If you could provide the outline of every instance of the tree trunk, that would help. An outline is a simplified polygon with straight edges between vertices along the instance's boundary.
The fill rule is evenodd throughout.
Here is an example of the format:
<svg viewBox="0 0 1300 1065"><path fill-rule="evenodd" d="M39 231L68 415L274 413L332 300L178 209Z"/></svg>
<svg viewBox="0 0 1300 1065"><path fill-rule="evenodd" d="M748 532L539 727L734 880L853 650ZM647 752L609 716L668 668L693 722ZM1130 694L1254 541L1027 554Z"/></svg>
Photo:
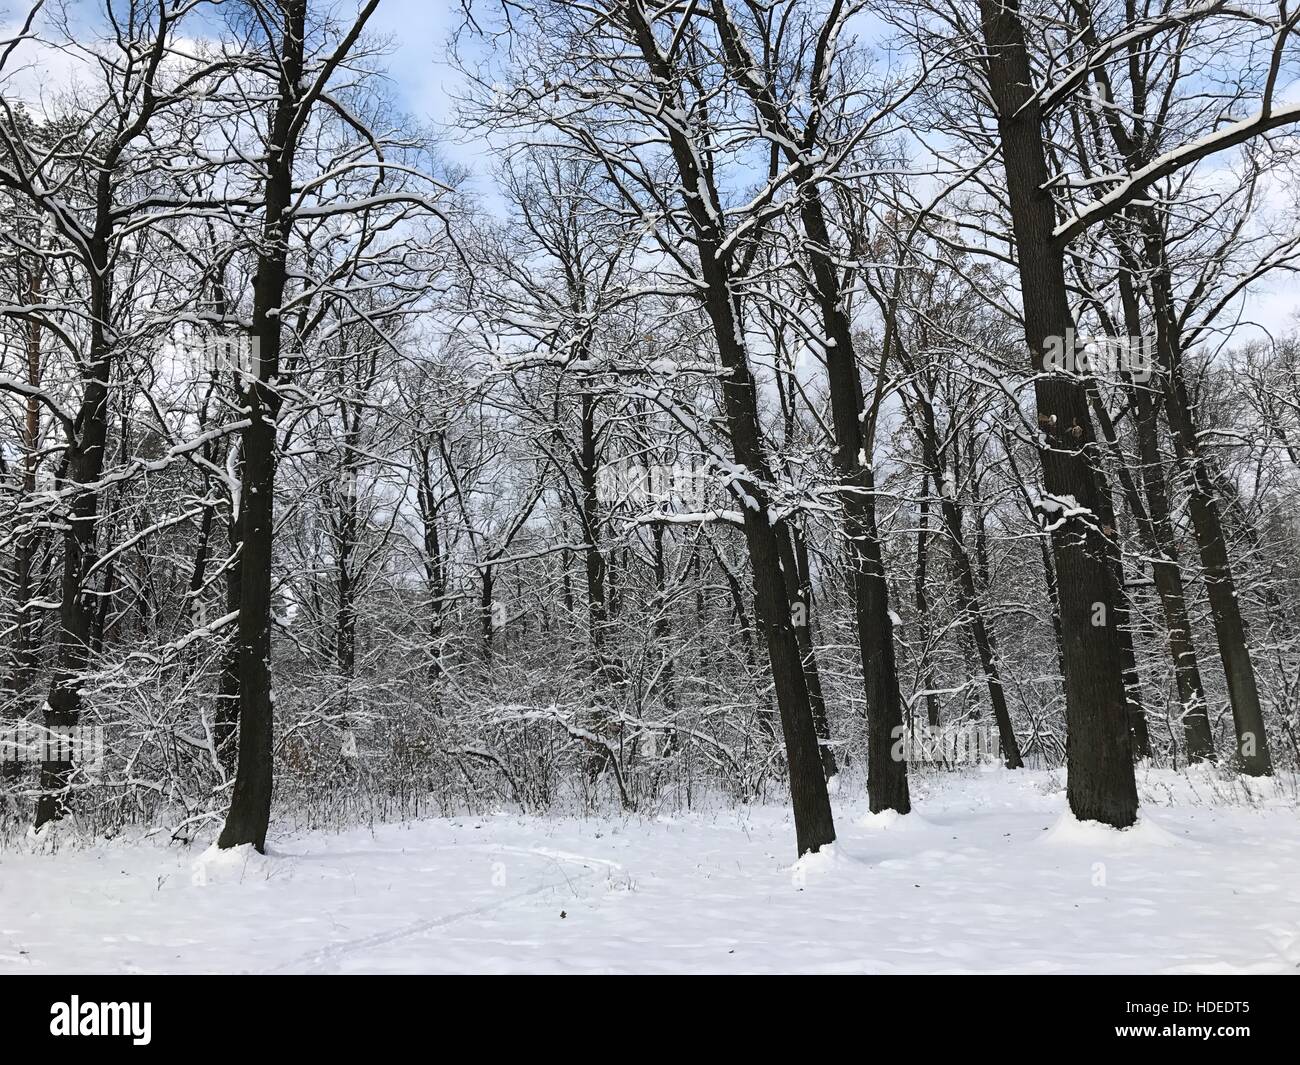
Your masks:
<svg viewBox="0 0 1300 1065"><path fill-rule="evenodd" d="M430 446L421 443L416 449L418 468L417 503L422 523L423 559L426 583L430 598L428 668L430 681L436 681L442 674L441 647L446 589L446 563L443 555L439 525L439 504L434 489L430 464Z"/></svg>
<svg viewBox="0 0 1300 1065"><path fill-rule="evenodd" d="M10 667L9 686L18 700L20 716L29 691L35 682L39 650L37 638L39 615L29 606L36 595L35 564L39 535L35 527L20 530L15 539L13 570L15 609L13 653ZM20 442L22 471L20 503L35 493L41 421L40 402L35 396L27 396ZM41 325L35 317L26 322L24 333L26 361L26 383L33 388L40 388L43 376L41 352ZM38 258L30 269L25 300L32 305L38 305L42 299L44 266ZM18 763L7 763L5 768L16 767Z"/></svg>
<svg viewBox="0 0 1300 1065"><path fill-rule="evenodd" d="M341 413L346 428L342 443L343 458L338 493L338 515L335 550L336 560L336 641L335 654L337 670L349 690L344 694L343 713L346 724L351 683L355 678L356 640L356 575L353 571L352 559L357 546L358 530L358 472L355 460L361 446L360 407L350 414L347 403L343 403Z"/></svg>
<svg viewBox="0 0 1300 1065"><path fill-rule="evenodd" d="M111 173L116 160L102 168L96 185L96 222L90 244L91 274L90 281L91 309L89 363L82 376L83 395L66 458L66 486L72 490L64 532L60 606L60 633L54 673L46 706L45 725L53 730L77 725L82 709L81 679L89 660L92 626L97 603L87 584L94 561L99 508L98 491L87 487L101 478L107 442L111 372L113 367L112 322L112 270L109 262L113 223ZM73 767L69 760L42 761L35 827L61 817L65 809L64 793Z"/></svg>
<svg viewBox="0 0 1300 1065"><path fill-rule="evenodd" d="M1115 454L1120 480L1142 543L1150 557L1153 577L1165 619L1168 645L1174 669L1188 758L1194 762L1215 758L1204 692L1186 604L1176 541L1170 516L1164 459L1158 443L1158 406L1148 387L1142 382L1130 382L1129 393L1131 399L1142 487L1141 494L1118 449L1118 435L1099 396L1092 394L1093 407L1105 439ZM1141 331L1136 297L1130 276L1121 273L1120 287L1129 337L1140 337Z"/></svg>
<svg viewBox="0 0 1300 1065"><path fill-rule="evenodd" d="M492 563L488 562L481 567L480 609L481 643L483 658L490 665L494 656L494 637L496 626L496 605L494 601L494 575Z"/></svg>
<svg viewBox="0 0 1300 1065"><path fill-rule="evenodd" d="M982 564L979 582L965 538L962 511L957 501L956 463L952 474L947 471L939 446L939 438L932 400L923 387L918 385L915 392L924 454L930 475L939 487L940 510L957 578L958 603L974 644L985 680L1006 766L1010 769L1023 768L1023 763L1007 705L998 662L995 639L984 618L981 589L988 581L987 563ZM973 489L976 473L973 453L968 463L967 476Z"/></svg>
<svg viewBox="0 0 1300 1065"><path fill-rule="evenodd" d="M930 639L929 609L927 586L930 500L929 495L929 474L923 474L921 486L918 519L916 565L915 570L915 603L921 644L927 647ZM923 681L926 689L927 724L933 729L940 725L940 709L932 670L927 668Z"/></svg>
<svg viewBox="0 0 1300 1065"><path fill-rule="evenodd" d="M806 544L795 526L791 526L790 538L783 539L781 546L783 552L782 569L785 578L792 622L801 655L803 659L810 706L820 746L823 773L828 781L838 773L838 766L834 751L830 744L830 730L813 636L811 588Z"/></svg>
<svg viewBox="0 0 1300 1065"><path fill-rule="evenodd" d="M600 542L600 523L598 486L600 474L596 420L597 398L589 391L584 390L580 397L580 452L581 518L584 541L584 554L588 609L588 644L591 677L594 683L601 674L604 637L608 619L606 607L606 565Z"/></svg>
<svg viewBox="0 0 1300 1065"><path fill-rule="evenodd" d="M217 845L223 849L250 843L264 852L273 786L273 723L274 701L270 667L272 578L277 420L282 401L278 391L282 329L280 313L286 289L288 248L293 219L287 213L293 190L293 167L298 131L294 126L303 76L306 0L283 0L285 20L279 68L279 85L267 152L262 241L254 287L252 333L257 374L244 395L251 423L242 433L243 477L241 487L242 564L238 629L239 655L239 739L237 768L230 809Z"/></svg>
<svg viewBox="0 0 1300 1065"><path fill-rule="evenodd" d="M227 637L222 652L220 673L214 711L214 742L218 760L228 778L234 776L237 766L239 711L240 646L237 622L234 637ZM231 560L226 571L226 613L239 612L242 600L242 574L243 570L241 520L233 514L227 524L227 536ZM237 464L241 485L243 480L242 455Z"/></svg>
<svg viewBox="0 0 1300 1065"><path fill-rule="evenodd" d="M1234 762L1243 772L1251 776L1271 775L1272 764L1255 676L1228 551L1226 535L1211 473L1201 452L1193 408L1188 392L1182 365L1182 339L1173 307L1172 283L1165 255L1164 240L1157 221L1150 212L1144 212L1143 225L1144 246L1150 271L1152 301L1156 325L1156 350L1167 416L1176 458L1188 489L1188 506L1197 542L1218 645L1232 705L1237 744Z"/></svg>
<svg viewBox="0 0 1300 1065"><path fill-rule="evenodd" d="M736 487L742 501L743 526L749 553L759 623L765 634L785 742L798 854L815 851L834 841L835 831L803 664L791 619L781 564L782 554L790 552L788 520L773 516L770 489L772 473L764 450L758 414L757 392L742 339L744 332L732 284L730 253L723 248L722 206L710 174L703 171L695 146L681 127L669 122L664 127L683 188L693 192L684 199L698 253L702 297L725 373L720 377L724 413L736 464L747 473ZM638 0L629 0L625 8L626 18L659 92L674 97L675 74L663 54Z"/></svg>
<svg viewBox="0 0 1300 1065"><path fill-rule="evenodd" d="M1048 498L1044 511L1051 524L1053 553L1060 595L1067 722L1068 803L1076 817L1122 828L1135 823L1138 806L1115 606L1118 600L1109 546L1098 522L1105 502L1092 454L1096 447L1085 390L1077 380L1044 372L1049 339L1060 343L1073 334L1062 248L1053 237L1055 214L1049 187L1040 111L1016 0L980 0L983 31L989 52L988 70L1008 188L1031 370L1035 375L1035 396L1043 444L1039 449Z"/></svg>
<svg viewBox="0 0 1300 1065"><path fill-rule="evenodd" d="M873 446L864 432L863 418L867 416L855 344L836 269L827 252L831 245L820 196L809 174L801 187L800 216L808 241L816 298L828 340L826 355L834 439L833 459L842 489L848 547L849 592L854 606L865 691L868 732L868 796L872 812L892 809L904 814L911 810L906 761L891 757L903 722L887 583L875 512L875 482L867 451Z"/></svg>
<svg viewBox="0 0 1300 1065"><path fill-rule="evenodd" d="M770 88L754 76L753 63L722 0L712 0L713 18L722 34L724 52L739 82L780 136L780 149L790 161L799 193L800 221L807 239L803 248L813 269L809 289L818 307L826 340L824 349L832 410L833 459L842 491L848 552L849 595L854 605L863 675L868 733L868 794L872 812L894 809L903 814L910 811L906 761L892 758L897 738L904 728L886 576L875 514L875 487L869 452L873 449L872 433L864 430L863 419L875 414L866 410L847 301L843 297L820 191L807 153L816 130L811 126L802 137L795 134ZM889 359L889 329L880 359Z"/></svg>

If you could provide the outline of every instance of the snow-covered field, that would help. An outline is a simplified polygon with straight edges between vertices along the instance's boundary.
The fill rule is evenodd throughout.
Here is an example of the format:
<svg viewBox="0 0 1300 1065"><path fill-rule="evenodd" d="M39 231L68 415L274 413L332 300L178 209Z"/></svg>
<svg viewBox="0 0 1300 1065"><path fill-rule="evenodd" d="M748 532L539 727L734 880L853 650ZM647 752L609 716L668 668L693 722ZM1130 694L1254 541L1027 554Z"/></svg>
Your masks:
<svg viewBox="0 0 1300 1065"><path fill-rule="evenodd" d="M539 818L510 813L275 837L267 857L244 851L219 854L157 842L26 844L0 853L0 972L892 972L1279 972L1300 970L1300 822L1291 783L1241 785L1159 771L1143 772L1144 819L1134 830L1118 833L1068 818L1059 773L992 771L914 779L915 814L905 819L872 818L857 794L836 796L838 842L832 851L793 863L793 833L785 810L775 806L661 818Z"/></svg>

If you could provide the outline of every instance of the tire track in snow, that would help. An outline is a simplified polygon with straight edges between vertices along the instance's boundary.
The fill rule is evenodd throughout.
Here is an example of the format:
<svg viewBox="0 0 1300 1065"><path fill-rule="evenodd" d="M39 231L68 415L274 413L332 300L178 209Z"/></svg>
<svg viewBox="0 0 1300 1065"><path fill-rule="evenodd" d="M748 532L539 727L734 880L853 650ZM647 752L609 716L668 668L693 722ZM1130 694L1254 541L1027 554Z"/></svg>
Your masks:
<svg viewBox="0 0 1300 1065"><path fill-rule="evenodd" d="M621 864L610 860L576 855L561 851L506 846L491 848L500 853L524 854L549 859L560 868L564 880L544 883L486 905L414 922L397 929L331 944L305 953L262 972L265 976L304 965L317 966L356 954L362 951L446 927L458 921L499 911L545 891L566 887L572 889L578 884L594 881L600 873L621 870ZM582 865L587 871L572 878L565 874L561 861Z"/></svg>

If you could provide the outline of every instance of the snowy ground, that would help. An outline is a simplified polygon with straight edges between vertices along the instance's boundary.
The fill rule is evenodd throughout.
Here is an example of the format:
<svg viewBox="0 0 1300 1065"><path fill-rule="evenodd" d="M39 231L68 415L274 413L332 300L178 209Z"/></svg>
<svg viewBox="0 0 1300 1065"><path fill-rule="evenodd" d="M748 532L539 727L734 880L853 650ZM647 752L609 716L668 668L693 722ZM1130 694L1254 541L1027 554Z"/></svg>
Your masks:
<svg viewBox="0 0 1300 1065"><path fill-rule="evenodd" d="M0 972L890 972L1293 972L1300 969L1300 821L1291 787L1264 784L1226 804L1220 783L1153 771L1143 776L1144 820L1125 834L1074 822L1066 815L1059 774L989 771L914 780L917 814L904 819L871 818L859 796L837 795L835 851L793 863L793 831L782 808L723 810L659 820L530 818L508 813L275 838L269 855L208 852L149 842L22 847L0 852Z"/></svg>

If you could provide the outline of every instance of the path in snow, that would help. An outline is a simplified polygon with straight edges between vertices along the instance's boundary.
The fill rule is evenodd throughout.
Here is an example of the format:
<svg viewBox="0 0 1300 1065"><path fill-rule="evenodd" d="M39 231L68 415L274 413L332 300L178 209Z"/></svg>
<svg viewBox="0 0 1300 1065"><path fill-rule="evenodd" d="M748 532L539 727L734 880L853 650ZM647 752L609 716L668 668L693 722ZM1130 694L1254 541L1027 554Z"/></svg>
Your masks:
<svg viewBox="0 0 1300 1065"><path fill-rule="evenodd" d="M1068 819L1056 774L988 772L913 780L917 814L902 819L870 816L860 796L836 796L838 842L832 852L792 863L793 833L787 814L776 806L657 820L533 818L513 814L428 821L334 834L313 832L276 840L268 857L244 851L215 855L157 843L113 843L0 852L0 972L575 972L934 971L1273 972L1300 970L1300 821L1293 800L1209 806L1206 789L1166 771L1147 774L1143 793L1171 805L1147 804L1138 829L1121 834Z"/></svg>

